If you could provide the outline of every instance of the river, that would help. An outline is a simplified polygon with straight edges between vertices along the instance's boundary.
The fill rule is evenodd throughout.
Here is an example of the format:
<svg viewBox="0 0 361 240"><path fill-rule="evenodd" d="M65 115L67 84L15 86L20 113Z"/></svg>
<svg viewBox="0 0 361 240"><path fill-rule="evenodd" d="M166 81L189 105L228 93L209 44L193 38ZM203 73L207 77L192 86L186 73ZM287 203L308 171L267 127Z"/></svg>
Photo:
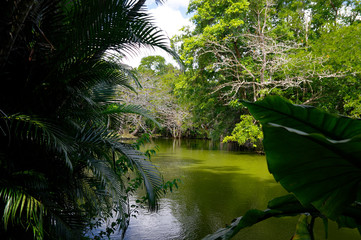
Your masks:
<svg viewBox="0 0 361 240"><path fill-rule="evenodd" d="M229 150L229 145L203 140L157 140L154 144L158 144L159 150L156 155L152 157L152 161L158 165L166 181L180 178L179 188L161 198L159 212L151 213L145 209L141 209L137 218L132 218L125 237L126 240L162 240L175 239L198 240L231 222L235 218L242 215L249 209L266 209L267 202L273 198L287 193L273 178L268 172L265 157L261 155L252 154ZM270 219L241 231L234 239L253 240L289 240L294 232L298 217L287 217ZM340 229L333 223L329 223L329 240L336 240L345 239L352 240L361 238L356 230ZM324 229L321 220L317 220L315 230L316 240L325 239ZM117 239L117 235L111 238Z"/></svg>

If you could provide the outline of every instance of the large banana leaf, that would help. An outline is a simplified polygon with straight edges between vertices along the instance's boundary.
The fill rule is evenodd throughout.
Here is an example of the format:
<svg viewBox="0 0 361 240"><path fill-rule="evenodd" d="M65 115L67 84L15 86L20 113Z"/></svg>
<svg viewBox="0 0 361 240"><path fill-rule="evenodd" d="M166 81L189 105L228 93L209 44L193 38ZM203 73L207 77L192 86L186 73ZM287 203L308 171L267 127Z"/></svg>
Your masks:
<svg viewBox="0 0 361 240"><path fill-rule="evenodd" d="M332 115L313 107L305 105L294 105L278 96L271 96L254 103L243 101L243 104L248 107L253 116L263 124L273 123L292 128L308 133L319 133L330 139L337 140L344 140L361 134L361 121L352 119L345 117Z"/></svg>
<svg viewBox="0 0 361 240"><path fill-rule="evenodd" d="M203 240L226 240L230 239L236 235L239 231L245 228L272 217L276 217L293 216L304 213L310 213L313 215L319 215L318 211L311 206L303 207L300 202L291 194L285 196L279 197L272 200L268 204L268 209L263 211L255 209L252 209L246 212L244 216L239 217L233 220L231 224L228 227L219 229L214 233L206 236ZM300 231L296 231L296 235L300 233L303 229L303 226L298 226Z"/></svg>
<svg viewBox="0 0 361 240"><path fill-rule="evenodd" d="M311 107L294 105L278 97L269 97L254 103L244 102L254 117L262 123L264 134L264 146L269 170L285 189L293 193L303 205L311 204L326 216L334 220L344 212L346 208L359 199L361 176L361 121L332 115Z"/></svg>

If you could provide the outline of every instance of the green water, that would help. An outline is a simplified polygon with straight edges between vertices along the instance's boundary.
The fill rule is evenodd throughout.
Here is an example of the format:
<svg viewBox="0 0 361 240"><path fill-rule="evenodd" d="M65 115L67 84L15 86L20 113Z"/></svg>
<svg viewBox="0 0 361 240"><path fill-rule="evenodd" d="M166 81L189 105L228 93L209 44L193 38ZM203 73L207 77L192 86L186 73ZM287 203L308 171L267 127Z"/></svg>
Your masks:
<svg viewBox="0 0 361 240"><path fill-rule="evenodd" d="M159 146L159 151L152 159L159 167L163 174L166 181L180 178L182 182L178 189L162 198L160 209L157 213L150 213L145 210L141 210L138 217L132 219L126 235L126 240L186 239L191 240L200 239L231 222L235 218L244 214L247 210L254 208L265 210L268 200L287 193L272 177L268 172L265 157L260 155L243 153L238 151L229 151L227 145L222 145L203 140L158 140L154 143ZM243 230L233 239L256 240L289 240L293 234L298 218L293 216L288 218L270 219L249 228ZM329 240L346 240L361 239L356 230L338 229L335 224L329 223ZM317 240L325 239L323 224L319 220L316 224L315 234Z"/></svg>

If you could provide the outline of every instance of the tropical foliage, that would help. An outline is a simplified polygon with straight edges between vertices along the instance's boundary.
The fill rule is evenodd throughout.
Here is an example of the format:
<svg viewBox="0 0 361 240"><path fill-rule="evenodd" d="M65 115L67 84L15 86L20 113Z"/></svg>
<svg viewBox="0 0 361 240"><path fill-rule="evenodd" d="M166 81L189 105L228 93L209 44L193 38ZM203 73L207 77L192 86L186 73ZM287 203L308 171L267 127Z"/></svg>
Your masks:
<svg viewBox="0 0 361 240"><path fill-rule="evenodd" d="M359 120L342 117L329 114L312 107L292 104L278 97L269 97L254 103L244 102L254 117L261 122L264 134L264 145L268 166L276 181L280 183L291 195L280 197L269 202L268 209L264 211L256 210L251 210L231 224L229 228L223 229L204 239L228 239L236 234L239 230L271 217L302 215L295 235L292 239L314 239L313 232L313 226L315 218L319 217L323 219L327 230L327 220L329 219L337 222L340 227L356 228L360 229L361 219L361 211L359 185L361 181L360 158L361 143L360 138L361 124Z"/></svg>
<svg viewBox="0 0 361 240"><path fill-rule="evenodd" d="M157 47L175 55L167 45L161 31L153 25L152 18L147 14L143 0L103 1L91 0L57 1L32 1L2 1L0 5L1 21L0 73L2 81L0 89L0 210L1 214L0 239L80 239L93 218L106 218L115 214L120 230L124 232L128 224L130 214L128 198L132 188L127 187L128 179L136 178L144 182L150 209L157 208L157 198L162 190L162 177L153 164L132 146L121 142L120 136L114 131L107 127L109 120L119 120L119 114L126 112L141 112L137 108L125 105L120 96L116 97L119 88L129 88L131 79L137 82L129 68L118 60L130 54L135 54L140 47Z"/></svg>
<svg viewBox="0 0 361 240"><path fill-rule="evenodd" d="M263 138L263 134L261 129L257 123L255 123L255 121L252 116L248 115L241 115L241 122L237 123L230 136L226 136L223 140L223 142L229 142L231 141L236 142L240 145L246 145L251 149L261 145L262 146L261 142Z"/></svg>
<svg viewBox="0 0 361 240"><path fill-rule="evenodd" d="M359 99L358 95L360 87L359 80L360 61L358 61L360 47L358 34L359 30L360 5L359 1L306 1L248 0L224 1L194 0L189 3L188 12L193 14L192 19L195 28L185 28L184 33L174 39L177 50L186 65L185 77L176 83L175 94L187 102L193 116L192 121L196 128L207 129L208 137L218 139L231 134L241 115L249 114L245 108L232 108L232 102L242 99L255 101L270 95L281 95L298 104L310 104L334 113L356 115L360 113L356 106Z"/></svg>
<svg viewBox="0 0 361 240"><path fill-rule="evenodd" d="M327 229L327 220L336 221L340 227L360 228L359 185L360 179L359 164L359 121L325 113L318 108L332 113L360 117L360 53L359 35L361 10L359 1L282 1L272 0L256 1L250 0L222 1L192 0L187 11L193 14L192 21L196 27L185 29L183 34L175 38L177 49L186 64L185 77L176 84L175 92L183 99L189 99L189 107L192 111L195 126L206 126L210 133L207 137L213 137L246 145L261 138L257 125L262 124L264 137L263 143L270 172L283 187L292 194L275 199L269 202L267 211L251 210L242 217L235 219L229 227L220 230L205 239L230 239L241 229L272 217L301 215L295 234L292 239L314 239L312 230L316 218L322 218ZM248 108L238 105L242 100ZM291 102L285 101L275 95L282 96ZM250 112L257 121L251 120Z"/></svg>

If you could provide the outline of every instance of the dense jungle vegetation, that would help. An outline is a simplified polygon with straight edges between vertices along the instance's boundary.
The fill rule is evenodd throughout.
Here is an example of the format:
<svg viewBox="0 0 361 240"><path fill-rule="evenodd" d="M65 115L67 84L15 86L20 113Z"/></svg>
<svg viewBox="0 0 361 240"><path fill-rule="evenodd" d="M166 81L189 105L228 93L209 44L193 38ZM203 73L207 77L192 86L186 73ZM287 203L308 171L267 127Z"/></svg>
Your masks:
<svg viewBox="0 0 361 240"><path fill-rule="evenodd" d="M155 25L145 6L145 0L100 1L96 0L16 0L0 2L0 72L2 84L0 91L0 210L1 214L0 239L85 239L84 233L98 226L110 216L116 216L116 221L109 230L91 238L101 238L118 229L125 233L132 211L128 198L143 183L147 193L138 203L147 203L150 210L158 209L157 200L170 183L164 183L161 174L148 158L150 152L142 153L137 150L147 137L139 138L135 144L122 143L122 138L130 138L144 133L172 137L210 138L219 141L233 141L250 150L265 150L270 171L286 190L293 193L270 201L268 210L252 210L207 239L229 239L241 229L271 217L301 215L294 239L314 239L312 232L315 217L324 220L326 228L328 219L337 221L340 227L361 228L360 188L361 176L361 123L357 120L332 115L339 114L354 118L361 117L361 60L361 3L357 0L344 1L336 0L191 0L188 8L194 28L184 28L182 34L173 38L171 46L167 46L165 35ZM121 61L127 56L136 53L142 47L161 48L179 61L180 67L169 64L160 56L145 57L138 68L132 69Z"/></svg>
<svg viewBox="0 0 361 240"><path fill-rule="evenodd" d="M165 62L161 57L147 57L138 68L140 79L148 79L145 90L156 89L155 97L150 101L142 100L144 106L154 101L153 113L168 129L167 133L175 137L204 137L229 141L238 141L241 145L245 144L251 147L262 137L253 120L249 118L249 112L239 103L241 99L256 101L270 95L280 95L294 103L312 105L332 113L355 117L360 117L360 46L359 42L360 26L360 3L356 1L217 1L190 1L188 12L193 14L192 21L195 28L184 28L182 34L174 38L172 44L185 64L185 71L181 72ZM161 102L162 95L172 99L172 105L176 104L178 110L176 116L166 109L169 101ZM154 127L144 124L146 131L152 131Z"/></svg>

